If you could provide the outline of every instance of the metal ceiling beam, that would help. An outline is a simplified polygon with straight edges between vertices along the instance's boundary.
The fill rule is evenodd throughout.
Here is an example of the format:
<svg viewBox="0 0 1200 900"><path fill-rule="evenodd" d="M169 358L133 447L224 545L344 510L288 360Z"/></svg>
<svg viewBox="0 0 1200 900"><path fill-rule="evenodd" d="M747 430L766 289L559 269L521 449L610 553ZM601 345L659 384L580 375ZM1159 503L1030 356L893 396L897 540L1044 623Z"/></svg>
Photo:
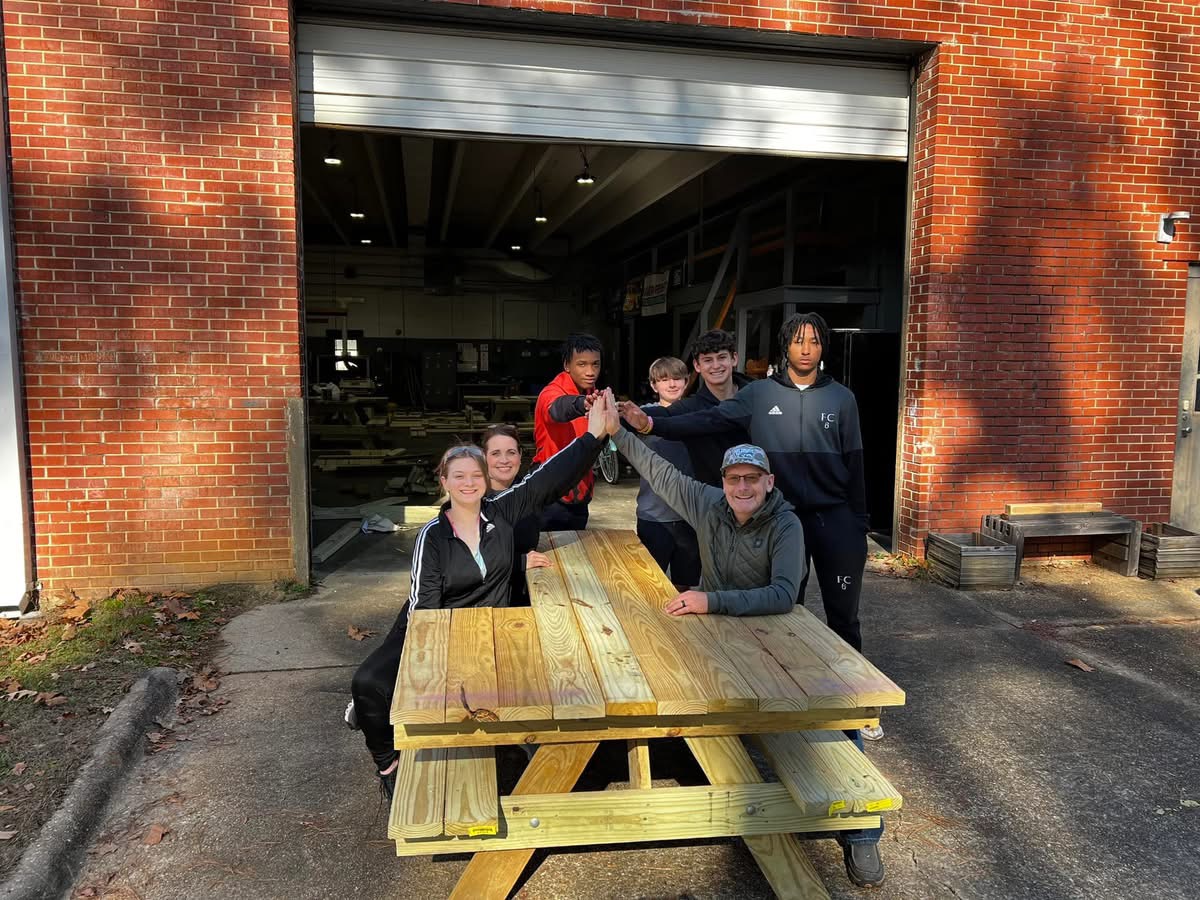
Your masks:
<svg viewBox="0 0 1200 900"><path fill-rule="evenodd" d="M576 253L609 231L716 165L726 158L726 154L696 153L682 153L675 153L619 195L618 199L608 205L589 223L586 229L573 237L573 249Z"/></svg>
<svg viewBox="0 0 1200 900"><path fill-rule="evenodd" d="M407 224L409 231L424 229L428 221L432 178L433 150L433 142L431 138L405 137L401 140L403 155L403 168L406 188Z"/></svg>
<svg viewBox="0 0 1200 900"><path fill-rule="evenodd" d="M392 247L395 248L399 246L397 234L391 213L391 207L384 182L376 148L374 136L369 133L363 133L364 145L369 164L379 197L380 204Z"/></svg>
<svg viewBox="0 0 1200 900"><path fill-rule="evenodd" d="M454 204L466 149L466 141L458 140L455 144L454 153L445 198L439 237L440 243L445 243L449 227L452 217Z"/></svg>
<svg viewBox="0 0 1200 900"><path fill-rule="evenodd" d="M320 213L329 223L343 243L349 246L350 240L324 202L316 189L307 177L302 177L303 186L306 194Z"/></svg>
<svg viewBox="0 0 1200 900"><path fill-rule="evenodd" d="M491 247L521 201L530 189L556 149L554 145L530 145L522 155L502 192L494 213L492 223L488 230L483 246Z"/></svg>
<svg viewBox="0 0 1200 900"><path fill-rule="evenodd" d="M670 155L667 151L630 151L607 171L605 166L597 167L596 161L611 154L602 147L594 148L589 157L589 169L596 182L590 186L582 186L572 183L559 197L555 205L548 213L548 223L538 231L536 238L530 242L530 250L536 250L582 210L605 194L606 190L616 184L631 171L636 172L640 167L650 163L648 170Z"/></svg>

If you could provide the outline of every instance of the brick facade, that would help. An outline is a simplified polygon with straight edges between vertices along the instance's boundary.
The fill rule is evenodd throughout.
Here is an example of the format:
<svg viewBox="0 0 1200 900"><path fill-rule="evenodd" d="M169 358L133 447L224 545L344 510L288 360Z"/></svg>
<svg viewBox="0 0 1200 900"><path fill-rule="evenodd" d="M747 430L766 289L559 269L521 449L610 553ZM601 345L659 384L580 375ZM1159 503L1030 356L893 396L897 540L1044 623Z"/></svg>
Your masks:
<svg viewBox="0 0 1200 900"><path fill-rule="evenodd" d="M288 4L135 0L118 3L5 0L3 7L9 85L14 217L38 571L49 591L284 577L292 575L286 408L301 391L290 22ZM1168 516L1187 259L1196 259L1200 237L1187 230L1168 248L1153 242L1155 216L1171 209L1200 210L1200 16L1191 3L934 2L831 3L794 0L753 5L667 0L607 4L497 0L492 6L694 25L937 42L918 73L907 369L899 510L901 549L915 551L925 530L967 530L1006 500L1099 499L1115 510L1156 522Z"/></svg>
<svg viewBox="0 0 1200 900"><path fill-rule="evenodd" d="M1110 3L1015 0L1008 2L759 2L746 5L692 0L636 0L608 4L483 0L485 5L723 28L771 29L811 35L935 42L939 46L921 64L917 85L909 323L899 511L900 549L917 553L926 530L967 531L1006 501L1058 499L1102 500L1108 508L1149 521L1165 521L1169 512L1187 261L1200 258L1200 226L1165 247L1154 242L1156 216L1174 209L1200 210L1200 14L1193 3L1138 0Z"/></svg>
<svg viewBox="0 0 1200 900"><path fill-rule="evenodd" d="M301 389L290 7L282 0L247 3L156 0L63 3L4 0L3 13L10 110L14 236L27 408L37 570L46 593L94 593L118 586L194 585L223 580L261 581L294 576L288 491L286 405Z"/></svg>

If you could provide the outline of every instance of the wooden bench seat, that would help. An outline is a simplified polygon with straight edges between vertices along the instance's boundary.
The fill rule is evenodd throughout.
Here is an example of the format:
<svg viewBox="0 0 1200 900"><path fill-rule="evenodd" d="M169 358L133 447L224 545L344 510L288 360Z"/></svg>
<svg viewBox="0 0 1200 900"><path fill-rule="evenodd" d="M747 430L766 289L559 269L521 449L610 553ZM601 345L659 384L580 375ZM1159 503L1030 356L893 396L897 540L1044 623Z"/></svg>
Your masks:
<svg viewBox="0 0 1200 900"><path fill-rule="evenodd" d="M1049 512L1030 514L985 515L982 519L980 534L1013 544L1016 548L1014 576L1018 578L1026 539L1040 537L1106 536L1112 539L1093 543L1093 562L1127 576L1135 576L1138 571L1142 525L1135 520L1104 510L1084 512Z"/></svg>
<svg viewBox="0 0 1200 900"><path fill-rule="evenodd" d="M754 738L770 762L776 774L803 814L814 816L846 816L876 813L901 808L903 798L890 782L842 731L806 731L759 735Z"/></svg>
<svg viewBox="0 0 1200 900"><path fill-rule="evenodd" d="M388 831L389 838L405 840L442 837L473 837L497 834L499 826L499 798L494 747L433 749L401 752Z"/></svg>

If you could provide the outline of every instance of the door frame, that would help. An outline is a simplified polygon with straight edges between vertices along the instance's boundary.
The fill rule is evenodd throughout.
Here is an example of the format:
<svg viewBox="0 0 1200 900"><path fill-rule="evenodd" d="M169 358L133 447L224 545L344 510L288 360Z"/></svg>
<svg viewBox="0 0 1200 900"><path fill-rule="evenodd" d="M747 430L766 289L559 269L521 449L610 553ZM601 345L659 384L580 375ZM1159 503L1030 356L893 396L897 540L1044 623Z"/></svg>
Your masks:
<svg viewBox="0 0 1200 900"><path fill-rule="evenodd" d="M1187 430L1195 427L1197 415L1196 406L1200 385L1200 262L1189 264L1186 296L1185 321L1181 361L1179 394L1176 407L1175 444L1170 514L1171 523L1188 530L1200 532L1200 453L1197 449L1200 434Z"/></svg>

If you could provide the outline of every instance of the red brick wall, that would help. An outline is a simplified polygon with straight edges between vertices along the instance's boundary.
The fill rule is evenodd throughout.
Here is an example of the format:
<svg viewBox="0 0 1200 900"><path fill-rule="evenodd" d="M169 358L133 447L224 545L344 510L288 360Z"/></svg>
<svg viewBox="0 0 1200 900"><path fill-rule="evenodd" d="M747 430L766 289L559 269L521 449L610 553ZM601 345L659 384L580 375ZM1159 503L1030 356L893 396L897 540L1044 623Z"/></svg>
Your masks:
<svg viewBox="0 0 1200 900"><path fill-rule="evenodd" d="M488 5L726 28L768 29L844 37L903 39L938 42L918 82L911 292L899 514L901 549L915 551L925 530L970 530L983 512L1000 511L1005 500L1099 499L1112 509L1154 522L1168 516L1187 260L1200 258L1200 226L1193 226L1166 249L1154 242L1154 216L1175 209L1200 210L1200 13L1192 2L1072 3L1044 0L983 3L915 1L870 3L761 0L746 5L688 0L630 0L608 4L485 0Z"/></svg>
<svg viewBox="0 0 1200 900"><path fill-rule="evenodd" d="M3 22L9 87L15 246L23 346L38 574L48 592L96 593L117 586L192 585L223 580L265 580L293 576L288 491L285 403L301 391L289 7L283 0L252 3L146 0L59 2L3 0Z"/></svg>

